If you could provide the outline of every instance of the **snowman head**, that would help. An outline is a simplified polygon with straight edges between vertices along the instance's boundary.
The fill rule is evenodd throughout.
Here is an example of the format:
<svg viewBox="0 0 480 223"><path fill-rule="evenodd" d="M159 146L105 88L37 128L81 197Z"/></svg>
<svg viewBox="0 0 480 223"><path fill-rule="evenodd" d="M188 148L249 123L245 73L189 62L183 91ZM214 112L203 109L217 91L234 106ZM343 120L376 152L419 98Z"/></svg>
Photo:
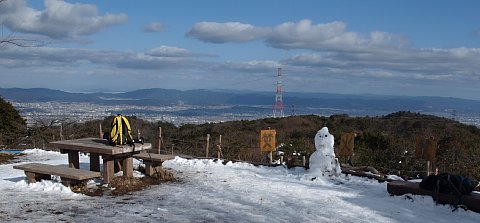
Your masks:
<svg viewBox="0 0 480 223"><path fill-rule="evenodd" d="M323 127L322 129L318 131L315 137L315 144L316 150L322 150L329 149L333 149L334 145L334 136L330 134L327 127Z"/></svg>

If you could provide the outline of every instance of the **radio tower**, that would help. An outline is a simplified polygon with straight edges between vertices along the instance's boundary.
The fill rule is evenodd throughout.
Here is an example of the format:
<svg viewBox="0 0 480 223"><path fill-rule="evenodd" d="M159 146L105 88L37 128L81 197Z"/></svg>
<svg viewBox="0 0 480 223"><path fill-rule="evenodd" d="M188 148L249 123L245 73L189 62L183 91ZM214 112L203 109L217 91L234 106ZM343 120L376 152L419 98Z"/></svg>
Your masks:
<svg viewBox="0 0 480 223"><path fill-rule="evenodd" d="M277 113L279 117L284 117L284 105L282 99L282 69L278 67L277 76L276 92L275 101L273 107L273 116L274 118L277 117Z"/></svg>

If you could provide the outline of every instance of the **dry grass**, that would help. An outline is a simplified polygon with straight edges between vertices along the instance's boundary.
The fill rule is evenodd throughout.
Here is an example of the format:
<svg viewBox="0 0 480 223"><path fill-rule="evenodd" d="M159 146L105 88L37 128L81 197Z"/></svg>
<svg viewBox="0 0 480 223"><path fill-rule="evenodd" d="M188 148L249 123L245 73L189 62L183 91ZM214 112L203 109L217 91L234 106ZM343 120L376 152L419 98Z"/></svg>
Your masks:
<svg viewBox="0 0 480 223"><path fill-rule="evenodd" d="M14 154L2 153L0 153L0 164L11 163L11 162L15 156Z"/></svg>
<svg viewBox="0 0 480 223"><path fill-rule="evenodd" d="M131 177L114 177L113 179L107 187L99 187L91 189L87 188L83 185L80 185L71 187L72 191L90 196L101 196L105 195L120 196L127 194L131 192L143 190L148 188L153 185L158 185L166 182L170 182L175 181L175 179L170 171L166 170L163 170L163 178L158 178L155 176L146 176L141 178Z"/></svg>

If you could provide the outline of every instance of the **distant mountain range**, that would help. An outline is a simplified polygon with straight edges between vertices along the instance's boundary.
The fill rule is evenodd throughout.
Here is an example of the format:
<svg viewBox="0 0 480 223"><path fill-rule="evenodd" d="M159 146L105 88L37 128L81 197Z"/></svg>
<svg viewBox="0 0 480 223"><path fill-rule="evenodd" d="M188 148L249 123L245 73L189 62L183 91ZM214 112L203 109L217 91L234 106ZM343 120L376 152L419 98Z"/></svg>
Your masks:
<svg viewBox="0 0 480 223"><path fill-rule="evenodd" d="M145 89L121 93L72 93L56 90L40 88L25 89L19 88L0 88L0 96L10 101L23 102L46 102L50 101L65 102L81 102L108 105L120 104L142 106L160 106L184 104L205 106L222 105L241 105L252 106L256 105L267 106L273 105L275 95L270 92L232 92L224 90L190 90L184 91L168 89ZM289 109L293 106L296 108L317 108L370 110L385 111L399 111L401 110L433 112L457 111L467 113L480 113L480 101L454 98L440 97L383 96L379 95L345 95L341 94L284 92L283 100L285 104L285 108Z"/></svg>

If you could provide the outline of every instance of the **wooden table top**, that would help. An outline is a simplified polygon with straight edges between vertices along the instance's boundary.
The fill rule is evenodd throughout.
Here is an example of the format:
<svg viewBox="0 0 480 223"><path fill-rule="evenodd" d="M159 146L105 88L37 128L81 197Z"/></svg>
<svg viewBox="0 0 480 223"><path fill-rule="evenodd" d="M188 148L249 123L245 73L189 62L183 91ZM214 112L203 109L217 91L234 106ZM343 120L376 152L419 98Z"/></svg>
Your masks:
<svg viewBox="0 0 480 223"><path fill-rule="evenodd" d="M138 143L135 143L135 147L128 145L119 145L113 146L109 145L108 141L104 139L94 138L84 138L80 139L69 140L50 142L49 145L54 148L65 150L70 150L89 153L95 153L103 155L116 155L138 151L151 149L152 147L151 143L146 143L142 144Z"/></svg>

